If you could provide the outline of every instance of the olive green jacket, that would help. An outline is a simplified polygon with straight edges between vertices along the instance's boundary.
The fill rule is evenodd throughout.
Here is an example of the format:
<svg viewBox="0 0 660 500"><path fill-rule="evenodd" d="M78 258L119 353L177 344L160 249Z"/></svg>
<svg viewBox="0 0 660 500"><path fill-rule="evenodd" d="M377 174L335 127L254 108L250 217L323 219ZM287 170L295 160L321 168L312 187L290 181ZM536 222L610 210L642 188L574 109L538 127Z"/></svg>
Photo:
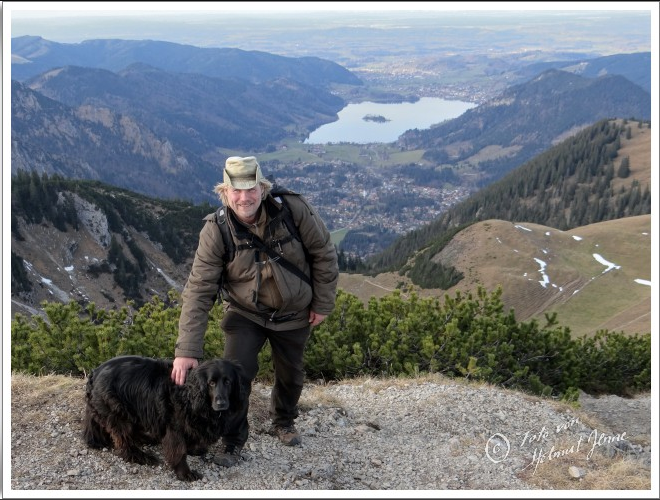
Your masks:
<svg viewBox="0 0 660 500"><path fill-rule="evenodd" d="M287 203L299 231L302 242L292 238L282 219L283 205L270 195L262 203L259 222L254 226L238 228L243 235L246 229L256 234L265 242L271 244L277 252L311 277L311 286L262 252L256 254L253 248L239 248L247 242L236 238L237 226L242 224L226 206L227 218L236 249L235 257L229 263L224 263L225 246L214 213L205 217L191 271L182 294L182 308L175 351L175 357L203 358L204 335L207 329L209 314L219 292L218 286L222 273L226 271L224 282L226 293L225 311L234 311L270 329L281 331L301 328L308 325L310 310L323 315L329 315L334 308L339 273L336 250L325 225L312 206L301 195L287 195ZM308 262L302 243L307 250L309 257Z"/></svg>

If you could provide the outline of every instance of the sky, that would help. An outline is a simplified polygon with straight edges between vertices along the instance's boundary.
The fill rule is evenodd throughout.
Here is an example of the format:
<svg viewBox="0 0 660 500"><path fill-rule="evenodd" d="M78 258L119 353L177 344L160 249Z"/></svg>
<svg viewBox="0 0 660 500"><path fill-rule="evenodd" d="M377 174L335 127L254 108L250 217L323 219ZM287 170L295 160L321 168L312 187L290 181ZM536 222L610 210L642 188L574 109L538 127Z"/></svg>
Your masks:
<svg viewBox="0 0 660 500"><path fill-rule="evenodd" d="M653 2L598 2L594 6L594 2L498 2L495 9L492 2L448 2L436 1L432 2L408 1L378 2L378 7L374 8L375 2L343 1L298 2L266 1L239 2L235 1L215 2L159 2L155 5L151 2L56 2L33 2L9 1L2 3L15 11L31 11L35 13L42 11L55 12L59 15L65 16L71 13L83 13L87 11L104 12L130 11L150 13L156 10L185 11L266 12L299 11L367 11L454 10L519 10L523 9L540 10L595 10L599 9L618 10L647 10ZM54 4L57 8L53 9Z"/></svg>
<svg viewBox="0 0 660 500"><path fill-rule="evenodd" d="M622 11L648 11L658 7L656 2L499 2L495 4L491 2L301 2L102 2L11 2L3 2L4 13L8 14L4 32L8 33L12 20L19 22L30 20L43 20L54 21L58 19L128 15L135 18L148 18L157 15L174 17L193 13L202 14L206 12L234 14L283 14L337 12L452 11L456 12L511 11L595 11L599 10Z"/></svg>
<svg viewBox="0 0 660 500"><path fill-rule="evenodd" d="M217 34L227 28L226 19L236 20L236 25L231 24L230 32L245 23L245 30L255 29L254 41L263 35L260 26L265 15L268 20L282 18L290 22L303 21L326 26L331 24L346 26L349 21L358 26L369 21L371 27L377 27L378 21L363 17L368 13L377 16L397 11L406 12L447 12L464 19L476 20L487 12L491 14L532 14L543 11L560 16L570 13L594 13L595 17L599 11L620 11L648 13L658 6L652 2L521 2L373 2L109 2L3 2L3 25L4 47L10 46L11 37L30 35L61 43L75 43L94 38L155 39L204 46L218 39ZM557 32L577 35L582 26L558 21ZM631 38L644 29L622 24L620 28L624 38L629 32ZM243 49L251 50L242 34ZM584 34L588 44L592 34ZM208 34L210 41L203 40L203 34ZM602 24L604 31L612 24ZM194 27L199 27L199 33L195 33Z"/></svg>

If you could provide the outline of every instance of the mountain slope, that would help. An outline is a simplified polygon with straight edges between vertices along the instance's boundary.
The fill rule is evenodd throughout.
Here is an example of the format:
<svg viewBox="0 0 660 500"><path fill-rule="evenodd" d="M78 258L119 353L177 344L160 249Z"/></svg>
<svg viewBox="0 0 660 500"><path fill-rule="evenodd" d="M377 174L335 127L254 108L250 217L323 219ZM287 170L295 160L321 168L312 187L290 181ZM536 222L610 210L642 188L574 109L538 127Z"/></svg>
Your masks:
<svg viewBox="0 0 660 500"><path fill-rule="evenodd" d="M181 290L189 272L204 216L217 209L207 204L194 205L181 201L168 201L148 197L100 183L88 181L71 181L33 174L22 174L12 181L12 312L21 311L31 314L38 312L42 301L93 303L104 309L124 306L131 300L139 305L157 296L166 301L169 290Z"/></svg>
<svg viewBox="0 0 660 500"><path fill-rule="evenodd" d="M72 107L87 105L99 108L109 108L115 112L134 117L182 149L188 149L197 154L207 153L216 148L258 148L285 138L287 129L313 129L336 118L336 114L344 105L342 99L324 91L284 78L256 84L237 79L221 79L198 74L168 72L140 63L115 73L106 70L69 66L46 72L25 82L32 90Z"/></svg>
<svg viewBox="0 0 660 500"><path fill-rule="evenodd" d="M368 267L374 273L405 268L411 256L421 251L434 252L448 233L463 225L486 219L532 222L565 230L605 220L651 213L651 124L624 120L604 120L587 128L534 158L501 179L478 191L465 200L454 205L429 224L400 237L384 251L368 260ZM629 168L621 173L622 165Z"/></svg>
<svg viewBox="0 0 660 500"><path fill-rule="evenodd" d="M473 291L479 284L489 290L502 286L504 307L514 309L518 321L537 317L542 322L544 312L557 312L560 324L567 326L576 334L593 333L599 329L637 333L650 331L650 214L594 224L564 231L537 224L489 220L476 223L459 232L433 259L454 267L466 277L447 291L432 289L418 291L421 295L434 296ZM80 221L77 230L61 231L45 221L31 224L16 206L12 207L12 252L22 259L31 290L21 292L18 285L12 281L12 313L37 314L43 301L94 303L104 309L120 307L126 304L129 297L116 280L110 255L113 238L132 263L138 254L144 256L145 264L137 290L143 302L155 295L166 301L169 290L181 290L187 278L203 215L212 211L212 207L186 208L186 203L167 204L100 185L92 184L75 188L86 197L70 192ZM383 296L411 280L393 273L369 277L341 274L340 287L366 301L372 296ZM165 245L172 237L159 241L152 227L162 219L177 237L176 255ZM107 203L110 198L127 213L152 219L148 226L116 213ZM96 203L89 202L89 192L95 192Z"/></svg>
<svg viewBox="0 0 660 500"><path fill-rule="evenodd" d="M415 290L419 295L439 297L475 292L479 285L490 291L502 286L502 300L506 310L513 309L519 321L538 320L541 325L545 324L544 314L556 312L559 324L570 328L573 335L591 335L600 329L630 333L646 333L651 331L651 215L644 215L584 226L566 231L531 223L515 223L499 220L489 220L476 223L456 234L445 248L434 257L434 261L452 266L464 274L464 279L448 290L421 289L413 285L408 278L397 273L384 273L370 277L354 274L341 274L340 287L366 301L371 297L382 297L396 289Z"/></svg>
<svg viewBox="0 0 660 500"><path fill-rule="evenodd" d="M97 39L71 44L53 42L36 36L22 36L11 39L12 63L12 79L22 81L54 68L71 65L84 66L117 72L136 62L144 63L169 72L184 73L195 73L224 79L237 78L256 83L286 77L308 85L325 88L332 83L361 85L361 81L347 69L333 62L315 57L292 58L256 51L248 51L232 48L205 48L162 41L142 40Z"/></svg>
<svg viewBox="0 0 660 500"><path fill-rule="evenodd" d="M650 93L651 89L651 52L641 52L639 53L619 54L578 61L562 61L531 64L515 72L522 77L530 78L550 68L566 71L586 77L591 78L607 75L621 75Z"/></svg>
<svg viewBox="0 0 660 500"><path fill-rule="evenodd" d="M604 329L637 333L650 332L651 266L651 215L644 215L594 224L569 231L560 231L543 225L492 220L477 223L458 233L452 240L434 259L453 266L464 273L465 279L446 292L474 290L480 284L490 290L502 285L504 306L514 309L519 320L538 318L542 324L545 313L557 312L560 324L570 327L575 334L594 333L599 329Z"/></svg>
<svg viewBox="0 0 660 500"><path fill-rule="evenodd" d="M209 183L202 180L216 174L216 167L196 155L176 147L165 137L157 134L135 119L106 108L87 106L73 108L33 91L19 82L12 81L12 153L11 170L14 175L19 170L44 172L70 178L99 180L130 188L137 192L149 193L155 196L164 198L189 197L195 199L208 197Z"/></svg>
<svg viewBox="0 0 660 500"><path fill-rule="evenodd" d="M650 215L638 215L561 230L546 223L522 218L498 219L495 204L485 202L490 196L500 200L504 196L516 206L542 207L537 193L521 201L500 193L497 183L449 210L446 214L475 222L478 211L486 218L457 233L448 244L428 256L432 261L458 268L466 278L449 291L473 289L478 283L490 288L503 284L506 307L513 308L519 319L542 316L545 311L559 311L559 321L576 332L591 332L602 328L632 332L650 330L648 286L633 280L650 280L650 241L640 235L650 223ZM135 263L140 253L146 258L137 289L143 301L156 294L165 299L169 290L181 288L185 282L204 215L215 210L210 206L193 206L185 202L167 202L91 182L50 180L54 186L50 197L40 194L37 182L26 173L20 182L12 180L12 252L25 268L23 274L16 268L16 279L23 275L32 285L30 291L22 291L12 279L12 312L37 312L42 300L94 302L100 307L118 307L126 303L127 294L115 280L109 256L113 237L121 246L128 259ZM617 131L630 129L631 138L622 138L616 165L624 157L630 158L630 175L624 179L615 177L610 180L612 191L618 195L632 191L633 186L650 187L651 171L651 133L648 127L630 121L624 129L617 123ZM341 275L340 287L366 301L411 283L410 279L397 273L381 273L375 276ZM56 229L53 223L31 215L36 200L44 200L43 209L67 210L69 204L76 212L77 227L63 231ZM408 235L418 245L403 256L405 263L421 249L430 248L429 238L438 237L443 225L430 225L422 239L420 230ZM592 281L603 268L594 253L622 267ZM548 284L541 286L540 263L533 258L544 260L548 266ZM512 173L517 182L535 171L530 163L528 174ZM444 295L445 290L419 290L424 295ZM562 181L557 177L548 189L557 190ZM564 290L582 290L569 299ZM465 205L477 204L476 213L466 209ZM135 242L141 252L133 252L129 242ZM640 238L632 249L623 244ZM583 314L593 305L602 307ZM572 235L583 237L579 245ZM633 263L627 257L638 254ZM544 251L553 251L552 260Z"/></svg>
<svg viewBox="0 0 660 500"><path fill-rule="evenodd" d="M412 286L425 295L439 296L456 290L473 291L480 284L490 289L502 284L506 307L513 308L519 319L538 318L543 321L543 312L559 312L559 322L577 333L594 333L597 329L622 330L632 333L650 331L650 286L633 280L650 281L651 244L649 239L651 219L650 210L638 213L633 210L633 199L643 191L650 195L652 167L651 160L651 130L637 122L606 121L553 148L507 176L452 207L435 222L400 238L372 262L385 264L396 272L377 272L375 276L343 275L340 284L366 301L372 295L381 296L403 286ZM463 279L445 291L437 289L419 290L408 276L420 257L425 257L435 264L454 269L463 274ZM604 267L593 255L598 254L622 267L592 281ZM606 133L605 150L620 140L616 155L612 151L597 161L601 133ZM606 173L618 170L624 158L628 159L631 167L628 177L610 176ZM612 212L604 220L596 217L608 215L602 210L604 202L624 208L620 216ZM440 246L438 242L462 224L471 224L446 243ZM542 285L541 264L552 265L548 284ZM571 239L573 234L586 240L579 245ZM550 249L556 253L551 262L546 252ZM619 138L610 134L619 129ZM570 296L565 290L580 292ZM566 224L572 219L583 223ZM579 186L579 190L571 191L570 186Z"/></svg>
<svg viewBox="0 0 660 500"><path fill-rule="evenodd" d="M284 79L257 84L236 80L224 80L189 74L173 74L143 65L135 65L120 73L80 67L66 67L46 73L32 80L29 86L12 80L12 172L22 169L59 174L69 178L95 179L158 197L191 199L197 202L215 200L210 188L217 182L218 166L227 156L223 148L264 148L286 137L295 136L335 119L344 102L332 94Z"/></svg>
<svg viewBox="0 0 660 500"><path fill-rule="evenodd" d="M481 184L489 183L577 131L602 119L621 118L651 119L651 95L620 75L608 75L594 79L586 78L562 71L549 70L523 84L512 86L496 98L469 110L459 117L425 130L410 130L399 137L398 144L407 149L426 149L425 157L462 167L472 165L483 178Z"/></svg>

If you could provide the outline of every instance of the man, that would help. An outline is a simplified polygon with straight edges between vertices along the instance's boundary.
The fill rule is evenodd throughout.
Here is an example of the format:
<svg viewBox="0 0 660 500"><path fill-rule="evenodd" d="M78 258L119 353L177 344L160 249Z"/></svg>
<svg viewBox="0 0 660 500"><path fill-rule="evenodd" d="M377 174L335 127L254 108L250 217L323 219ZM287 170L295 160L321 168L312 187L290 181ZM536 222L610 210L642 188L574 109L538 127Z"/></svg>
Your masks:
<svg viewBox="0 0 660 500"><path fill-rule="evenodd" d="M206 217L190 274L182 294L182 307L172 377L175 384L183 384L188 370L196 366L203 355L203 341L210 311L219 292L218 283L223 280L222 295L226 302L221 327L225 336L224 357L240 363L251 382L258 372L258 354L267 340L270 344L275 376L270 403L271 431L283 444L293 446L301 443L301 437L294 425L304 381L303 352L312 327L321 323L334 308L338 276L337 253L327 228L313 207L299 194L282 195L286 200L271 195L272 184L263 176L256 157L228 157L223 174L223 182L213 188L223 203L226 217L219 222L227 224L235 249L233 258L226 262L225 246L215 213ZM229 467L237 463L249 432L247 408L223 439L224 451L213 458L216 463ZM293 237L285 221L285 210L289 210L300 238Z"/></svg>

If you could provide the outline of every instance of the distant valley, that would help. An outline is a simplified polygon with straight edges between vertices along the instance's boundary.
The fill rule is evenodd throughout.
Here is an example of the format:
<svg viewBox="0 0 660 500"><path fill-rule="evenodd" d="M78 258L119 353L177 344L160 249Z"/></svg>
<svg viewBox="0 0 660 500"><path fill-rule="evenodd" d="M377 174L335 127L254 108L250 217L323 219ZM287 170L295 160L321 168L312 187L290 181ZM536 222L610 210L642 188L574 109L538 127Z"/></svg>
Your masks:
<svg viewBox="0 0 660 500"><path fill-rule="evenodd" d="M350 145L307 145L300 143L316 126L333 121L344 104L347 89L369 88L342 66L318 59L298 59L237 50L205 49L168 43L98 40L74 46L54 43L33 36L12 40L12 51L21 60L11 66L22 81L12 81L12 174L21 169L106 182L151 196L218 203L211 191L226 156L256 154L267 173L284 186L304 192L318 207L339 242L346 238L346 251L363 258L383 250L397 236L429 222L453 204L499 178L547 148L601 118L616 117L650 119L650 94L643 89L651 68L645 53L611 56L578 65L584 75L592 66L601 68L598 78L585 78L575 73L540 67L545 72L511 88L454 119L425 130L410 130L392 144ZM216 67L238 62L238 67L251 68L248 79L219 77ZM168 60L168 70L148 65L159 58ZM95 67L56 65L75 61Z"/></svg>
<svg viewBox="0 0 660 500"><path fill-rule="evenodd" d="M650 286L634 280L650 280L650 244L644 236L650 226L650 52L601 56L576 53L552 60L539 53L527 60L502 54L496 70L484 77L480 72L493 62L472 53L451 59L415 59L414 72L386 79L387 71L369 73L366 60L352 67L316 57L285 57L264 52L218 49L151 41L91 40L81 44L62 44L31 36L12 39L12 175L21 175L21 188L12 192L12 311L39 314L41 300L74 301L114 308L133 300L142 303L155 295L167 300L167 290L180 290L186 279L203 216L219 203L211 193L226 156L255 154L271 179L304 194L318 207L343 255L363 259L366 267L342 274L341 286L363 299L397 289L438 296L483 285L492 289L502 284L504 301L522 320L556 312L581 334L601 328L649 329ZM316 127L333 121L346 103L370 99L382 102L400 102L426 95L461 98L477 105L459 117L422 130L409 130L394 143L305 145L301 142ZM477 67L473 81L413 84L402 81L424 74L454 75ZM613 230L636 244L624 258L611 246ZM416 284L420 275L437 273L447 273L447 288ZM43 188L44 213L32 213L28 203ZM590 135L606 142L556 147ZM599 276L601 264L595 254L619 267ZM601 124L618 118L611 131ZM623 163L630 163L629 172L619 174ZM616 225L620 217L636 223ZM596 150L599 158L582 158Z"/></svg>
<svg viewBox="0 0 660 500"><path fill-rule="evenodd" d="M419 247L401 255L409 261L399 271L379 272L371 275L342 273L339 286L366 302L373 296L382 296L396 291L441 297L460 291L468 293L480 285L492 290L502 286L504 307L513 309L519 321L534 318L542 322L545 313L558 312L560 323L570 327L576 334L592 334L598 329L620 329L633 333L650 330L650 286L651 218L650 213L579 226L567 231L526 220L485 219L461 230L429 256L435 264L454 268L464 276L459 282L444 290L416 285L403 271L410 270L416 255L434 246L413 233ZM63 184L48 191L61 193L62 209L68 205L75 214L75 229L69 224L66 232L56 228L54 222L29 222L28 207L20 208L17 202L21 196L29 197L30 178L22 180L24 196L16 192L12 212L12 313L40 314L41 301L93 303L102 308L122 307L130 299L140 304L155 296L168 301L168 291L181 291L188 274L203 216L213 210L210 206L158 200L95 182ZM629 177L610 179L612 193L631 193L640 185L643 191L650 189L650 129L629 121L631 138L622 140L618 163L626 156L632 165ZM109 257L111 248L121 256L122 265L136 268L137 281L119 281L117 262ZM446 212L456 218L471 203L469 197ZM503 179L482 192L507 189L509 179ZM442 234L431 233L430 238L441 238ZM44 205L56 207L57 202Z"/></svg>

